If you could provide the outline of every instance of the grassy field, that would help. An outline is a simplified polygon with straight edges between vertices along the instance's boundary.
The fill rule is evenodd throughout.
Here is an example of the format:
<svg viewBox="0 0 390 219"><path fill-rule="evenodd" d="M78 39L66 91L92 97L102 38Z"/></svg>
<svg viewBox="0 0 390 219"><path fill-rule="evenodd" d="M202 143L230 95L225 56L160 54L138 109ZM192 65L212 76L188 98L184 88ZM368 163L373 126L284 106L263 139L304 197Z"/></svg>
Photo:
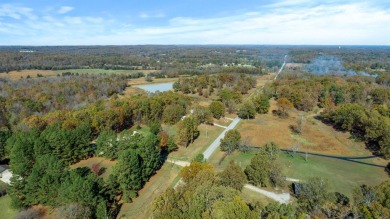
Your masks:
<svg viewBox="0 0 390 219"><path fill-rule="evenodd" d="M12 209L11 206L11 198L7 195L0 197L0 218L3 219L11 219L15 217L18 211L16 209Z"/></svg>
<svg viewBox="0 0 390 219"><path fill-rule="evenodd" d="M151 207L154 199L165 191L168 187L172 186L173 180L174 182L181 168L182 167L166 162L162 167L145 185L143 189L139 191L139 196L133 200L133 203L124 203L118 215L118 218L150 218L152 211Z"/></svg>
<svg viewBox="0 0 390 219"><path fill-rule="evenodd" d="M351 196L352 189L361 184L376 185L389 178L387 174L383 168L366 165L337 159L308 155L308 161L306 161L302 155L290 156L292 155L282 152L279 160L284 164L286 171L286 176L297 179L304 180L315 176L319 176L328 179L330 182L332 187L332 191L337 191L345 194ZM219 165L219 162L223 156L223 152L217 151L208 161L214 165L217 171L221 171L228 166L230 160L233 160L244 169L249 164L251 159L256 153L256 151L251 151L247 153L235 152L231 155L227 156ZM373 159L359 160L369 163L376 163L375 158L371 158Z"/></svg>
<svg viewBox="0 0 390 219"><path fill-rule="evenodd" d="M268 142L273 141L279 145L282 148L290 149L293 144L299 144L300 150L305 151L337 155L369 155L370 153L365 147L364 142L355 141L348 132L337 132L334 128L319 121L314 118L315 114L295 111L291 111L289 118L283 119L273 115L270 113L262 115L257 115L255 119L251 120L242 120L237 129L241 132L242 138L247 140L249 145L257 146L261 146ZM301 115L303 116L302 134L300 135L293 134L289 126L296 124L297 117ZM277 108L275 105L275 101L271 101L271 110Z"/></svg>
<svg viewBox="0 0 390 219"><path fill-rule="evenodd" d="M374 186L389 178L384 168L375 167L342 160L313 156L309 156L307 162L302 155L298 155L292 156L282 152L281 160L286 164L287 170L286 175L292 178L305 179L316 176L320 176L329 180L332 186L332 190L340 192L345 194L351 196L353 188L354 188L362 184L365 184ZM367 160L365 162L373 162L373 159Z"/></svg>
<svg viewBox="0 0 390 219"><path fill-rule="evenodd" d="M116 161L112 161L108 159L100 157L94 157L84 160L81 161L75 164L71 165L71 169L72 168L86 167L91 168L93 164L98 164L101 166L99 167L105 168L105 170L101 177L106 180L108 177L112 172L112 167L115 165Z"/></svg>
<svg viewBox="0 0 390 219"><path fill-rule="evenodd" d="M128 74L141 72L145 74L151 73L152 72L156 72L156 70L119 70L101 69L71 69L67 70L56 70L55 72L59 73L60 74L64 72L77 73L81 73L81 74L85 73L96 74Z"/></svg>
<svg viewBox="0 0 390 219"><path fill-rule="evenodd" d="M22 78L22 77L25 78L28 76L30 76L32 78L36 78L38 73L44 76L45 77L51 76L55 76L59 73L58 72L50 70L22 70L20 71L11 71L8 73L0 73L0 78L7 78L13 80L18 80Z"/></svg>
<svg viewBox="0 0 390 219"><path fill-rule="evenodd" d="M36 78L38 73L39 74L45 77L52 76L57 76L59 73L60 75L64 72L76 73L85 74L83 73L97 74L131 74L135 73L142 72L146 74L153 72L156 72L156 70L116 70L94 69L69 69L67 70L30 70L12 71L8 73L2 73L0 74L0 78L8 78L12 80L18 80L22 78L20 77L27 78L25 77L29 76L32 78ZM144 81L145 81L143 77L142 79Z"/></svg>

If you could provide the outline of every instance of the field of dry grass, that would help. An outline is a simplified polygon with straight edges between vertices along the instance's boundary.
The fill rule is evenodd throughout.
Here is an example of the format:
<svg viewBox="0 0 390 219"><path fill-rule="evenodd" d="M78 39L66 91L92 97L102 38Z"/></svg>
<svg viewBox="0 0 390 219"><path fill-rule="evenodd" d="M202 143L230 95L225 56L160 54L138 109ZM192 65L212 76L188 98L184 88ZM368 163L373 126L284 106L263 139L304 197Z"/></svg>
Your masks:
<svg viewBox="0 0 390 219"><path fill-rule="evenodd" d="M371 153L365 149L364 142L355 141L349 133L336 131L333 127L322 123L314 118L312 113L299 112L291 110L289 118L283 119L276 116L272 115L271 111L277 108L275 101L271 101L271 106L270 113L263 115L257 115L255 120L242 120L238 128L242 136L250 145L257 146L261 146L268 142L272 141L278 144L282 148L289 149L294 143L299 144L300 148L299 150L335 155L365 155ZM303 115L303 121L302 134L298 135L293 133L289 127L291 125L295 125L298 116Z"/></svg>
<svg viewBox="0 0 390 219"><path fill-rule="evenodd" d="M84 74L88 73L89 74L102 74L100 73L107 74L130 74L135 73L142 72L145 74L151 73L152 72L156 72L156 70L116 70L94 69L70 69L68 70L27 70L15 71L11 71L8 73L0 73L0 78L8 78L12 80L18 80L22 78L27 78L25 77L30 76L32 78L37 78L38 73L44 77L57 76L59 73L60 75L64 72L77 73ZM143 77L139 79L141 79L146 82ZM155 83L159 83L160 82L155 82ZM156 79L156 81L160 80Z"/></svg>
<svg viewBox="0 0 390 219"><path fill-rule="evenodd" d="M72 168L86 167L91 168L93 164L98 164L101 166L99 167L106 168L101 176L103 179L107 179L108 177L112 172L112 167L115 165L116 161L112 161L108 159L100 157L93 157L88 159L87 159L79 162L70 166Z"/></svg>
<svg viewBox="0 0 390 219"><path fill-rule="evenodd" d="M51 76L55 76L59 73L57 71L47 70L24 70L20 71L12 71L8 73L0 73L0 78L7 78L13 80L18 80L22 78L26 78L29 76L32 78L36 78L37 76L37 74L39 74L45 77Z"/></svg>

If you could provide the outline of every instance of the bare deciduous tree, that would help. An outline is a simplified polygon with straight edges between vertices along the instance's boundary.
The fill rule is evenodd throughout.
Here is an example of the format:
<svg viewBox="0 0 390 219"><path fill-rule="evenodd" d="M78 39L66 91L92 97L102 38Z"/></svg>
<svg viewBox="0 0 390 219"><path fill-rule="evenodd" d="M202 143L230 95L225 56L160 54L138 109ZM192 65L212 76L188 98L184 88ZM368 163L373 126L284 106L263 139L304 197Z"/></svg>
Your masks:
<svg viewBox="0 0 390 219"><path fill-rule="evenodd" d="M73 203L65 206L60 207L58 210L58 211L62 218L67 219L87 219L92 218L92 214L90 208L77 203Z"/></svg>

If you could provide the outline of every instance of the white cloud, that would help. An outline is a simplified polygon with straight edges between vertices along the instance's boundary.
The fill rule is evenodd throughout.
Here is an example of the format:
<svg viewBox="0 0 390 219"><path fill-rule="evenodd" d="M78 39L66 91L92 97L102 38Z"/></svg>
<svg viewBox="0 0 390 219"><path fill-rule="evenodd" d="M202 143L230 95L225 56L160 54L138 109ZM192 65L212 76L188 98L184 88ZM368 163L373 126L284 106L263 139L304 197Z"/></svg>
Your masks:
<svg viewBox="0 0 390 219"><path fill-rule="evenodd" d="M153 18L164 18L165 16L165 14L161 12L150 13L142 12L140 14L139 12L139 17L144 19Z"/></svg>
<svg viewBox="0 0 390 219"><path fill-rule="evenodd" d="M60 14L65 14L73 10L74 10L74 8L69 6L64 6L60 7L60 8L57 12Z"/></svg>
<svg viewBox="0 0 390 219"><path fill-rule="evenodd" d="M390 45L390 29L388 25L390 21L390 11L386 8L381 8L369 3L352 3L321 5L306 5L301 3L305 0L296 0L294 5L303 4L299 7L287 7L286 4L293 4L287 2L277 5L269 5L259 10L253 10L237 15L208 18L178 17L167 20L166 25L152 26L140 26L136 24L130 24L123 20L108 20L101 17L71 16L60 17L47 15L35 20L19 21L11 24L4 21L0 22L0 44L69 45L124 44L351 44L373 44ZM165 15L142 13L138 15L146 19ZM0 8L0 17L5 14L10 17L15 10L6 13ZM25 16L18 13L15 17Z"/></svg>
<svg viewBox="0 0 390 219"><path fill-rule="evenodd" d="M32 13L33 11L33 9L10 4L4 4L0 5L0 17L7 17L18 20L22 19L24 17L30 19L36 19L37 17Z"/></svg>

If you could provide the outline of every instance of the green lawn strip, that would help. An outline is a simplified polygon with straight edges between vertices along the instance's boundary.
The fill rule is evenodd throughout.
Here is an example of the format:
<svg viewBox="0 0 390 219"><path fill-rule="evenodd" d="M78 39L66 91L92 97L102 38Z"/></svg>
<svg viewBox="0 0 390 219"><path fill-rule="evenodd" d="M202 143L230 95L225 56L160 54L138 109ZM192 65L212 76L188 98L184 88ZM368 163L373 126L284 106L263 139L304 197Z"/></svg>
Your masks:
<svg viewBox="0 0 390 219"><path fill-rule="evenodd" d="M285 153L281 153L281 161L285 163L287 167L286 175L291 178L296 178L302 180L309 179L307 178L318 176L328 179L332 187L331 189L334 191L340 192L351 197L352 189L362 184L372 185L373 186L378 184L387 179L389 179L383 168L375 167L371 166L337 159L314 156L308 156L308 161L305 162L304 155L295 155L294 157Z"/></svg>
<svg viewBox="0 0 390 219"><path fill-rule="evenodd" d="M337 159L308 155L308 161L305 162L304 155L295 155L294 157L286 153L281 153L279 160L286 166L286 174L288 177L303 180L317 176L325 178L329 180L332 191L336 191L342 193L351 197L352 191L354 188L362 184L372 185L372 186L376 185L389 178L383 168L376 167ZM239 152L235 152L227 156L220 165L218 163L222 156L222 153L215 153L215 156L210 157L210 161L218 171L222 171L229 164L230 160L234 160L238 164L244 169L249 164L251 159L256 153L256 151L252 151L245 153ZM358 160L369 163L374 163L372 159Z"/></svg>
<svg viewBox="0 0 390 219"><path fill-rule="evenodd" d="M3 219L11 219L15 217L18 212L16 209L11 208L11 200L10 196L6 195L1 197L0 198L0 218Z"/></svg>
<svg viewBox="0 0 390 219"><path fill-rule="evenodd" d="M102 69L69 69L65 70L56 70L56 72L60 73L60 74L64 72L77 73L83 74L87 73L94 74L116 74L131 74L140 72L147 73L152 71L154 70L120 70Z"/></svg>

